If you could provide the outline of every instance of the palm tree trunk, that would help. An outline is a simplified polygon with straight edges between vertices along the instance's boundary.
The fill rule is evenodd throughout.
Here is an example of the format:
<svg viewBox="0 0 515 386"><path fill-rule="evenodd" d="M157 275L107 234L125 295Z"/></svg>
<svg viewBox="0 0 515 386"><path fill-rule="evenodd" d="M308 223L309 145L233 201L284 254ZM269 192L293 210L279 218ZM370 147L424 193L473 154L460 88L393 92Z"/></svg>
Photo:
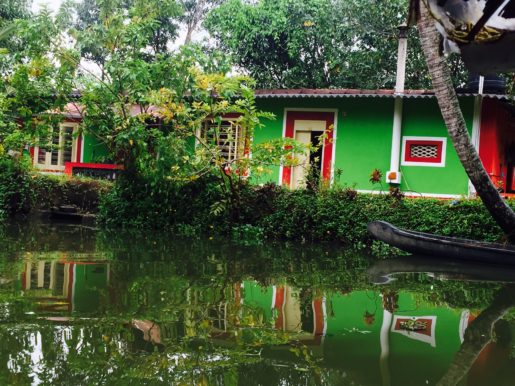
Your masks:
<svg viewBox="0 0 515 386"><path fill-rule="evenodd" d="M510 242L515 242L515 213L502 198L486 172L475 148L472 143L461 111L456 93L453 87L449 69L445 60L439 53L439 36L435 26L424 1L420 1L420 17L418 21L418 27L421 43L426 59L434 90L442 115L455 149L462 164L483 203L494 219L506 234Z"/></svg>

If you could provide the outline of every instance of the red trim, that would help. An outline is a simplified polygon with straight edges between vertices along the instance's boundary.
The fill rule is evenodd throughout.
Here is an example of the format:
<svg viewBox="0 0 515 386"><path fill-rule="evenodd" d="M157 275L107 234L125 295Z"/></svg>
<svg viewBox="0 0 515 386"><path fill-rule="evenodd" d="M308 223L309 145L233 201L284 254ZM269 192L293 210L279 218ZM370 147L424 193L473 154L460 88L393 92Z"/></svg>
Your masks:
<svg viewBox="0 0 515 386"><path fill-rule="evenodd" d="M22 285L22 289L25 290L27 289L27 285L26 281L27 279L26 270L26 266L25 266L21 276Z"/></svg>
<svg viewBox="0 0 515 386"><path fill-rule="evenodd" d="M123 165L108 164L92 163L70 162L66 162L65 165L65 169L64 173L68 175L72 175L73 168L83 168L96 169L117 170L122 170L124 169Z"/></svg>
<svg viewBox="0 0 515 386"><path fill-rule="evenodd" d="M406 140L405 146L404 161L407 162L420 162L437 163L441 163L442 159L443 141L437 140ZM410 157L410 148L415 145L437 146L437 158L425 157Z"/></svg>
<svg viewBox="0 0 515 386"><path fill-rule="evenodd" d="M287 138L295 138L295 132L294 128L296 120L318 120L327 122L325 130L326 136L323 146L323 154L322 175L323 179L329 181L331 177L331 171L333 148L333 139L335 119L335 112L320 112L316 111L312 112L298 111L287 111L286 121L285 136ZM291 178L292 172L291 167L283 167L282 184L286 186L291 186Z"/></svg>
<svg viewBox="0 0 515 386"><path fill-rule="evenodd" d="M72 308L72 304L73 298L72 300L73 295L74 275L74 263L69 263L68 272L69 272L68 291L67 297L68 303L68 307L69 311L73 311Z"/></svg>
<svg viewBox="0 0 515 386"><path fill-rule="evenodd" d="M498 100L485 99L482 106L479 142L479 156L487 172L496 186L502 187L504 191L510 190L509 183L514 188L512 179L508 180L510 176L508 167L513 166L508 163L510 155L505 152L510 149L507 146L515 142L515 123L511 115Z"/></svg>
<svg viewBox="0 0 515 386"><path fill-rule="evenodd" d="M35 149L34 147L30 147L29 149L29 153L32 160L34 161Z"/></svg>
<svg viewBox="0 0 515 386"><path fill-rule="evenodd" d="M323 299L324 298L318 298L314 300L313 300L312 304L314 312L314 335L316 336L320 336L324 334L324 330L325 326L324 320Z"/></svg>
<svg viewBox="0 0 515 386"><path fill-rule="evenodd" d="M77 137L76 146L76 157L75 161L77 162L81 162L82 141L82 135L80 135Z"/></svg>
<svg viewBox="0 0 515 386"><path fill-rule="evenodd" d="M510 186L508 188L509 191L515 191L515 166L513 166L511 172L511 179Z"/></svg>
<svg viewBox="0 0 515 386"><path fill-rule="evenodd" d="M285 301L285 287L281 286L277 286L276 289L274 303L274 309L276 309L278 314L277 313L277 318L275 321L275 327L279 329L283 329L284 327L284 311L283 309Z"/></svg>

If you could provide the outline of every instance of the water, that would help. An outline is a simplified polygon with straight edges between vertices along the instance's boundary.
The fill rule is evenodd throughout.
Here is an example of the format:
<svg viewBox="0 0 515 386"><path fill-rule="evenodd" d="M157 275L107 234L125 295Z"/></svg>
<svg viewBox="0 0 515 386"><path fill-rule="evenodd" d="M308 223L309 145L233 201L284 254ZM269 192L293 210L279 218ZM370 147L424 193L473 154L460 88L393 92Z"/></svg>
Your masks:
<svg viewBox="0 0 515 386"><path fill-rule="evenodd" d="M515 322L511 308L515 300L515 291L507 282L515 278L511 270L419 261L416 265L431 273L390 274L396 271L413 271L413 259L378 261L334 245L311 246L279 243L248 245L216 239L173 238L168 235L105 233L78 226L34 224L12 224L0 231L0 385L51 384L74 385L435 385L443 376L446 384L477 385L515 385L513 338ZM495 340L488 339L493 322L506 311L506 316L494 325ZM471 337L464 338L468 328Z"/></svg>

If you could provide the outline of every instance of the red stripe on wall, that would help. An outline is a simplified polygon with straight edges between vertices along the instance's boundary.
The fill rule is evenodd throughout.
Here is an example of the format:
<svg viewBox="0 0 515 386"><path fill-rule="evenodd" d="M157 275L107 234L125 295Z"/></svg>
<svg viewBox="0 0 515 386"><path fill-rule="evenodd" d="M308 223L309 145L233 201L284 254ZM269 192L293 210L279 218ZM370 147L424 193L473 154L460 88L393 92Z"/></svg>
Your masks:
<svg viewBox="0 0 515 386"><path fill-rule="evenodd" d="M314 300L313 299L312 307L313 305L314 317L314 335L322 335L324 334L325 326L325 318L323 306L323 300L322 298L318 298Z"/></svg>
<svg viewBox="0 0 515 386"><path fill-rule="evenodd" d="M69 274L68 279L69 277L68 286L68 292L67 296L68 304L68 310L73 312L72 308L72 304L73 298L72 300L73 295L74 277L74 263L69 263L68 272Z"/></svg>
<svg viewBox="0 0 515 386"><path fill-rule="evenodd" d="M76 157L75 162L81 162L82 143L82 135L79 135L76 142L77 149L76 150Z"/></svg>
<svg viewBox="0 0 515 386"><path fill-rule="evenodd" d="M278 315L276 320L275 321L275 327L279 329L283 329L284 327L284 312L283 308L285 300L285 287L281 286L277 286L276 289L274 303L274 309L277 310Z"/></svg>

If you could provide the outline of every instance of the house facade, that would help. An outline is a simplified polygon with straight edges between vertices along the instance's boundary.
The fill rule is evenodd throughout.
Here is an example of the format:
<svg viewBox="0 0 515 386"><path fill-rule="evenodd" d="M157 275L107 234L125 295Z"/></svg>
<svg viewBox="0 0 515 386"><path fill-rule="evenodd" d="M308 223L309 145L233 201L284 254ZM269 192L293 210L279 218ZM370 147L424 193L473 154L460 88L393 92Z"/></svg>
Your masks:
<svg viewBox="0 0 515 386"><path fill-rule="evenodd" d="M434 94L423 90L407 90L400 95L391 90L256 90L257 105L260 109L274 113L277 119L264 122L264 127L255 131L253 141L260 142L279 137L291 137L305 143L313 143L325 131L320 153L320 163L310 166L319 168L321 177L331 183L373 193L388 190L389 185L397 186L408 195L449 198L468 196L475 193L453 147ZM499 189L508 194L515 192L514 170L515 146L515 124L514 111L506 97L494 94L477 95L471 94L460 94L459 100L469 132L486 169ZM271 166L272 173L268 176L256 178L257 183L272 182L292 188L302 186L298 177L303 175L297 167ZM382 172L381 184L371 184L370 179L371 172L376 168Z"/></svg>
<svg viewBox="0 0 515 386"><path fill-rule="evenodd" d="M309 169L315 169L322 180L329 184L352 188L362 192L378 193L388 191L389 186L399 187L406 195L448 198L471 196L475 193L453 147L444 123L434 93L423 90L407 90L397 94L392 90L358 90L346 89L316 90L301 89L297 90L256 90L257 109L273 113L275 120L262 120L263 126L255 130L252 141L262 143L275 138L288 137L317 147L306 154L299 156L299 166L267 165L270 174L250 176L252 183L259 184L271 182L294 189L304 187ZM494 94L460 94L459 98L464 117L473 142L487 171L498 188L507 195L515 193L515 110L506 96ZM108 163L106 148L97 140L88 134L72 135L79 127L81 116L79 109L70 106L59 132L52 138L53 150L49 151L36 147L31 150L34 166L46 172L110 176L118 166ZM381 182L373 184L370 180L372 170L381 170ZM245 146L245 141L231 141L230 147ZM245 153L245 149L231 149L234 154Z"/></svg>

